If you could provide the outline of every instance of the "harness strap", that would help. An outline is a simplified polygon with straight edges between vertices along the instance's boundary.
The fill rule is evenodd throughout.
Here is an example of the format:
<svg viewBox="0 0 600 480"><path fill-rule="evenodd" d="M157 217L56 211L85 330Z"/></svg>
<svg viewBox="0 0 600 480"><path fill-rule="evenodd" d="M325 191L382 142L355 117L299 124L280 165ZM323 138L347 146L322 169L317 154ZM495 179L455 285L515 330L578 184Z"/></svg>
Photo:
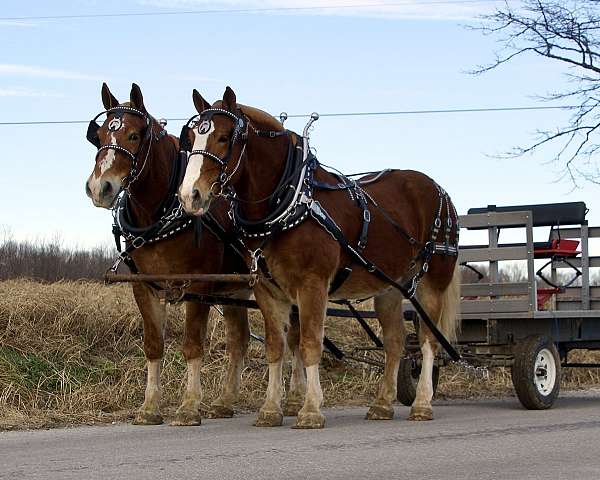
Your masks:
<svg viewBox="0 0 600 480"><path fill-rule="evenodd" d="M353 270L349 264L341 269L337 271L337 272L332 281L330 285L329 291L329 295L331 295L337 291L345 282L349 277Z"/></svg>
<svg viewBox="0 0 600 480"><path fill-rule="evenodd" d="M363 192L358 186L355 190L356 197L360 208L362 208L362 224L361 231L359 239L357 246L361 253L366 247L368 238L368 231L371 217L367 202Z"/></svg>
<svg viewBox="0 0 600 480"><path fill-rule="evenodd" d="M400 291L411 303L424 322L436 339L448 354L453 361L460 361L462 358L459 352L454 348L435 324L414 296L411 296L409 290L390 277L378 267L367 259L353 247L348 242L340 228L324 209L323 209L318 201L314 200L310 204L310 214L340 245L346 251L360 264L376 277Z"/></svg>
<svg viewBox="0 0 600 480"><path fill-rule="evenodd" d="M343 190L347 190L355 187L355 184L351 183L342 183L340 182L336 184L331 184L313 179L311 183L315 187L320 189L334 191Z"/></svg>
<svg viewBox="0 0 600 480"><path fill-rule="evenodd" d="M244 252L248 250L236 231L227 231L213 216L210 212L201 217L203 225L215 235L225 246L230 248L242 259L243 263L246 263ZM264 257L260 255L257 259L257 265L264 277L276 284L269 270Z"/></svg>
<svg viewBox="0 0 600 480"><path fill-rule="evenodd" d="M281 136L286 135L291 132L287 131L289 130L271 131L257 130L253 128L253 132L259 137L274 138Z"/></svg>

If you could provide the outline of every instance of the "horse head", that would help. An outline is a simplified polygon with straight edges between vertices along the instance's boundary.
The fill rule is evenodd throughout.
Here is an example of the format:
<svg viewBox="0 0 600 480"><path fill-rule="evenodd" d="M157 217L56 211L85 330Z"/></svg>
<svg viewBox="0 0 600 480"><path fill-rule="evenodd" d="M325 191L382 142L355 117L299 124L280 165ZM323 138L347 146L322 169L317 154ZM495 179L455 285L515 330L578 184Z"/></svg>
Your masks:
<svg viewBox="0 0 600 480"><path fill-rule="evenodd" d="M96 207L111 208L119 194L123 189L128 187L139 175L143 169L148 155L152 138L153 118L146 112L141 91L138 85L132 84L129 102L120 104L104 82L101 92L102 101L105 110L96 116L89 124L87 138L98 150L96 154L94 168L86 182L86 192ZM96 121L102 114L107 116L101 126Z"/></svg>
<svg viewBox="0 0 600 480"><path fill-rule="evenodd" d="M180 149L188 151L188 164L185 176L179 191L180 200L188 214L201 215L207 211L213 198L222 192L226 184L233 183L240 172L240 165L244 152L247 135L247 119L236 103L236 96L232 89L227 87L222 100L215 103L212 107L200 94L197 90L193 90L193 101L198 114L191 118L184 127L180 139Z"/></svg>

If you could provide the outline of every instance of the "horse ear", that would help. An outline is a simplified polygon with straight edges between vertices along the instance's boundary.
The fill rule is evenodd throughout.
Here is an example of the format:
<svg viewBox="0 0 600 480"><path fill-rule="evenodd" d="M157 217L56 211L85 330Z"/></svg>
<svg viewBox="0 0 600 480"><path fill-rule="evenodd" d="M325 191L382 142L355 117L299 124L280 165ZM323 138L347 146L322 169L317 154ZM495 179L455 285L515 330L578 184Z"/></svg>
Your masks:
<svg viewBox="0 0 600 480"><path fill-rule="evenodd" d="M103 83L101 91L101 96L103 104L106 110L113 108L119 105L118 101L111 93L107 84Z"/></svg>
<svg viewBox="0 0 600 480"><path fill-rule="evenodd" d="M195 88L192 95L194 105L198 113L202 113L206 109L210 108L210 105L202 96Z"/></svg>
<svg viewBox="0 0 600 480"><path fill-rule="evenodd" d="M144 105L143 96L140 87L136 83L132 83L132 86L130 94L130 101L133 106L139 110L145 112L146 110Z"/></svg>
<svg viewBox="0 0 600 480"><path fill-rule="evenodd" d="M223 107L231 112L235 112L237 108L236 97L235 92L228 86L227 86L223 96Z"/></svg>

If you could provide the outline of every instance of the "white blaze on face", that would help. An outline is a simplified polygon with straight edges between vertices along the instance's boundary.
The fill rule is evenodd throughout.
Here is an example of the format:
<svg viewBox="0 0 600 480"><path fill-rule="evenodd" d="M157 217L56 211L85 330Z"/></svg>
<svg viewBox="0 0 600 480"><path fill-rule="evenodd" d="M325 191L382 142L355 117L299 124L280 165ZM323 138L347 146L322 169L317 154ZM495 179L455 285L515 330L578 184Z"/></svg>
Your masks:
<svg viewBox="0 0 600 480"><path fill-rule="evenodd" d="M121 180L113 174L104 175L110 170L114 163L116 158L116 150L112 149L107 149L100 153L101 157L99 161L99 173L97 173L96 167L90 176L88 183L94 202L97 206L103 205L103 199L100 198L100 194L103 182L108 181L112 183L114 188L118 188ZM110 145L118 145L117 139L114 131L110 131ZM123 121L120 128L126 128Z"/></svg>
<svg viewBox="0 0 600 480"><path fill-rule="evenodd" d="M112 167L114 162L116 158L116 150L112 149L108 149L103 152L105 154L100 161L99 165L100 169L100 174L98 180ZM116 130L110 130L112 122L109 122L110 142L111 145L118 145L115 133L116 133ZM118 124L117 130L126 129L127 127L126 123L124 118L120 118Z"/></svg>
<svg viewBox="0 0 600 480"><path fill-rule="evenodd" d="M106 153L101 160L99 165L100 169L100 177L102 177L106 171L111 168L115 160L116 152L114 149L109 149L105 151ZM116 145L117 143L114 132L112 132L110 136L110 144Z"/></svg>
<svg viewBox="0 0 600 480"><path fill-rule="evenodd" d="M194 156L189 157L188 164L181 188L181 193L183 198L190 196L195 187L195 185L200 176L201 170L203 164L204 156L199 154L192 155ZM194 133L194 143L191 150L205 150L209 136L214 132L215 128L212 120L210 123L210 127L206 132L201 134L195 128Z"/></svg>

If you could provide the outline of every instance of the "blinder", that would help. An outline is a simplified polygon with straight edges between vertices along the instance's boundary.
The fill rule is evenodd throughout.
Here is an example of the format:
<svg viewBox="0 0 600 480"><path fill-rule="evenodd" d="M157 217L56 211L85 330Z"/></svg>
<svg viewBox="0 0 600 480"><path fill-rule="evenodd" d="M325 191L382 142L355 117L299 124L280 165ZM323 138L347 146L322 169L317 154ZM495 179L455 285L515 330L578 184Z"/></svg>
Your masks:
<svg viewBox="0 0 600 480"><path fill-rule="evenodd" d="M179 139L179 145L180 151L187 152L191 152L192 146L189 136L190 131L194 129L194 122L199 115L195 115L186 122L182 128Z"/></svg>
<svg viewBox="0 0 600 480"><path fill-rule="evenodd" d="M109 130L116 131L122 126L122 118L125 113L132 114L144 119L146 124L145 128L144 143L151 134L151 120L150 116L143 112L134 108L125 106L118 106L113 108L103 111L96 115L89 123L86 135L87 140L99 150L101 146L98 132L101 127L96 120L103 115L113 115L113 119L109 123Z"/></svg>
<svg viewBox="0 0 600 480"><path fill-rule="evenodd" d="M91 120L88 126L86 137L87 140L98 149L99 149L101 145L98 133L100 126L95 120Z"/></svg>

